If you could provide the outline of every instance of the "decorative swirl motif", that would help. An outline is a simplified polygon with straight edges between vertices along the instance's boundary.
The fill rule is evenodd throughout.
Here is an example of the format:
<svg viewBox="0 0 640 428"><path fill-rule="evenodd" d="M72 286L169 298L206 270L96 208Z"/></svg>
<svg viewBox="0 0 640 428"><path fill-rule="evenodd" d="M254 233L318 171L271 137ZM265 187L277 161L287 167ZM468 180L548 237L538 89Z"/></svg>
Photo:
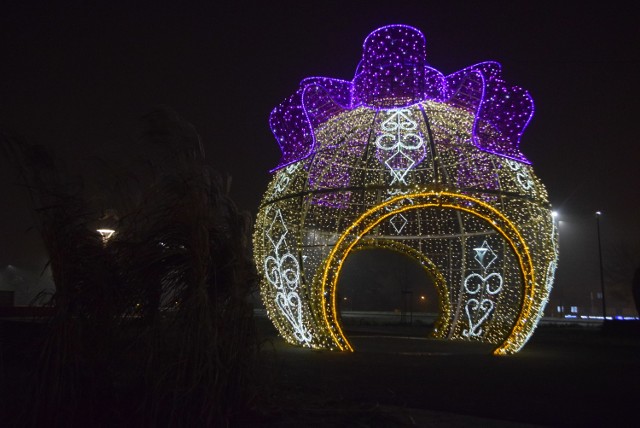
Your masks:
<svg viewBox="0 0 640 428"><path fill-rule="evenodd" d="M294 164L289 166L283 171L279 175L276 183L274 187L274 196L275 196L283 192L289 185L291 181L291 176L298 168L300 164Z"/></svg>
<svg viewBox="0 0 640 428"><path fill-rule="evenodd" d="M488 267L495 262L497 256L485 240L481 246L474 248L475 253L475 259L482 269L483 274L473 273L469 274L465 279L463 284L466 292L472 295L481 294L485 291L490 295L496 295L503 289L503 278L499 273L495 272L486 274ZM483 331L480 327L490 315L494 308L494 302L485 298L480 301L475 298L470 298L465 305L465 311L470 327L462 332L465 337L476 337L482 335ZM474 323L474 317L478 319Z"/></svg>
<svg viewBox="0 0 640 428"><path fill-rule="evenodd" d="M413 131L417 129L417 123L410 118L411 112L409 109L392 110L390 115L381 125L382 130L387 132L387 134L382 134L376 139L376 146L383 150L414 150L420 148L424 143L424 139L417 134L408 132L403 133L402 131ZM395 135L388 133L395 132Z"/></svg>
<svg viewBox="0 0 640 428"><path fill-rule="evenodd" d="M267 233L267 236L273 247L272 255L267 256L264 261L265 278L276 290L275 303L294 330L294 336L300 343L309 344L312 338L303 321L303 311L301 299L297 291L300 281L300 266L296 257L287 250L285 237L288 231L282 217L281 211L277 209ZM284 248L284 254L280 254L280 247Z"/></svg>
<svg viewBox="0 0 640 428"><path fill-rule="evenodd" d="M375 139L375 144L378 149L376 156L378 160L389 168L392 178L391 184L398 182L406 185L405 175L414 167L423 161L426 156L426 152L423 138L419 134L409 131L415 131L418 127L417 122L412 119L410 109L395 109L388 111L388 117L382 122L381 127L382 133Z"/></svg>
<svg viewBox="0 0 640 428"><path fill-rule="evenodd" d="M503 284L503 280L502 276L498 273L495 272L485 276L475 273L471 274L465 278L464 285L465 290L470 294L476 294L482 289L486 286L486 290L490 295L494 295L498 293L502 290ZM477 285L474 289L469 289L469 283Z"/></svg>
<svg viewBox="0 0 640 428"><path fill-rule="evenodd" d="M524 169L522 164L518 162L510 160L506 160L506 163L510 169L516 172L516 178L520 186L525 190L530 190L533 186L533 182L530 175L526 169Z"/></svg>
<svg viewBox="0 0 640 428"><path fill-rule="evenodd" d="M285 291L285 289L294 290L298 287L300 276L300 271L299 264L296 258L289 253L287 253L280 258L270 256L265 259L265 273L268 281L274 285L279 290Z"/></svg>

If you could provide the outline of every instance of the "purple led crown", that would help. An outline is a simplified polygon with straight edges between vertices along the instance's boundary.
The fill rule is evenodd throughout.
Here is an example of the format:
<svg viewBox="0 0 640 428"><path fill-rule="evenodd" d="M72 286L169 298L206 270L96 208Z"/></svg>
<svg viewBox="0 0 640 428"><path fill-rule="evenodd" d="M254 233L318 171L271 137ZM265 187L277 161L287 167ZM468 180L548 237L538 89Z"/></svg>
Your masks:
<svg viewBox="0 0 640 428"><path fill-rule="evenodd" d="M315 148L315 128L339 113L364 106L376 109L387 109L406 106L429 100L445 103L466 110L474 115L473 142L479 149L522 162L530 163L519 150L520 139L534 112L533 100L527 91L521 88L508 86L501 78L501 65L496 62L482 62L446 76L427 65L425 37L418 29L404 25L390 25L375 30L364 41L362 58L352 81L320 77L305 78L296 92L273 110L269 120L271 129L277 140L282 152L282 158L275 170L310 156Z"/></svg>

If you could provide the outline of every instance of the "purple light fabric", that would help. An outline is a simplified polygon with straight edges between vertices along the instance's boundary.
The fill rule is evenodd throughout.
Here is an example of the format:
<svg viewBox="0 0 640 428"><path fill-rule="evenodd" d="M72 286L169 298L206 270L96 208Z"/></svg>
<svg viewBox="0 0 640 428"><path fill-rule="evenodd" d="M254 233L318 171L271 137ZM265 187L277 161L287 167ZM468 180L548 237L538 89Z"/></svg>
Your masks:
<svg viewBox="0 0 640 428"><path fill-rule="evenodd" d="M315 150L315 129L337 114L363 106L375 109L389 109L408 106L428 100L445 103L465 110L474 115L473 142L479 149L525 163L530 163L519 150L520 139L534 112L533 100L527 91L521 88L509 86L501 77L501 65L495 62L482 62L446 76L426 64L426 40L420 30L404 25L390 25L375 30L364 41L362 58L352 81L320 77L307 78L302 81L298 90L272 111L269 121L271 129L282 151L282 158L274 171L310 156Z"/></svg>

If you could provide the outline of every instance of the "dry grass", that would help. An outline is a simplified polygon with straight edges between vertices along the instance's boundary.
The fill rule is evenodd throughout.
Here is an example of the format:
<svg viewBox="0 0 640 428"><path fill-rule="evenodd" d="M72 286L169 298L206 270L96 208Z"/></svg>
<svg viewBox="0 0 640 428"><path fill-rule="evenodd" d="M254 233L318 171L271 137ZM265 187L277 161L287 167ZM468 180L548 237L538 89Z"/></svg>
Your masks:
<svg viewBox="0 0 640 428"><path fill-rule="evenodd" d="M251 307L246 302L255 280L249 252L250 217L236 208L222 179L206 166L196 130L172 112L162 108L145 117L134 144L149 156L133 157L126 164L95 169L100 173L82 181L70 179L46 150L3 137L4 154L19 166L20 182L30 190L38 227L48 252L56 291L51 303L55 307L33 376L33 387L26 407L15 423L30 426L228 426L252 402L256 347ZM96 220L105 214L117 232L105 246L96 232Z"/></svg>

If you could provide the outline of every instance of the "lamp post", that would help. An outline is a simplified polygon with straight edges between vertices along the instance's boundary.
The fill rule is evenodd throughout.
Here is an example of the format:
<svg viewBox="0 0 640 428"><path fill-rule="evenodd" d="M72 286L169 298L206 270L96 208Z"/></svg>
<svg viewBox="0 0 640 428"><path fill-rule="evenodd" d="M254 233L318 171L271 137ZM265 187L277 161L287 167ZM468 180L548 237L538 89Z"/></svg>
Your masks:
<svg viewBox="0 0 640 428"><path fill-rule="evenodd" d="M604 280L603 267L602 248L601 244L600 223L600 218L603 212L599 211L596 211L595 214L597 229L598 244L599 256L600 278L601 291L602 295L602 304L603 322L607 321L606 320L606 308L605 293Z"/></svg>

